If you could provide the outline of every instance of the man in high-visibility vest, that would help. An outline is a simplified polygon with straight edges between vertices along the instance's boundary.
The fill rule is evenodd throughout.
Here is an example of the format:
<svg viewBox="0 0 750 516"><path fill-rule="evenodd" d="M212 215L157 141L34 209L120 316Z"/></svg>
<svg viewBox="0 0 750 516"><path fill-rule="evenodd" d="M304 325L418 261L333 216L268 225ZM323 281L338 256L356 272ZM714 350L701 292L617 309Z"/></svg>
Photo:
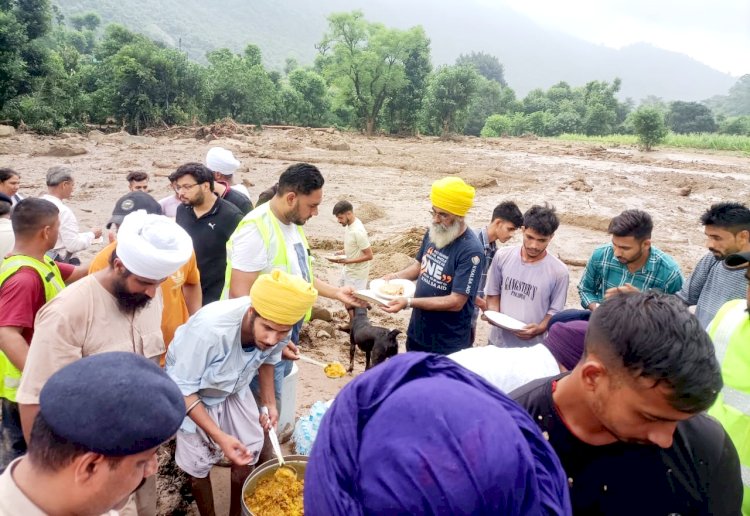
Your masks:
<svg viewBox="0 0 750 516"><path fill-rule="evenodd" d="M288 167L279 178L277 194L269 201L247 214L239 224L227 245L227 263L223 299L247 296L253 284L259 275L278 269L303 278L311 283L321 296L338 300L347 305L364 306L363 302L353 297L351 287L335 287L313 276L310 249L302 227L309 219L318 214L318 208L322 201L324 178L316 166L305 163L297 163ZM276 365L275 383L277 406L280 406L281 381L291 370L289 359L296 360L298 335L303 321L299 320L290 334L290 343L283 353L285 360Z"/></svg>
<svg viewBox="0 0 750 516"><path fill-rule="evenodd" d="M15 235L15 246L0 268L0 352L0 395L2 406L2 446L0 450L0 473L12 461L26 452L26 444L22 432L16 394L34 330L34 320L39 309L65 286L86 274L86 268L63 263L56 263L44 254L55 246L60 225L58 208L50 201L36 198L26 198L17 203L12 216L12 224Z"/></svg>
<svg viewBox="0 0 750 516"><path fill-rule="evenodd" d="M750 516L750 318L747 313L750 308L750 252L731 254L724 260L727 268L745 268L745 277L748 282L747 298L734 300L725 304L718 312L708 328L708 332L714 343L718 361L721 366L724 385L714 405L707 412L720 421L731 438L739 455L744 492L742 511L743 515Z"/></svg>

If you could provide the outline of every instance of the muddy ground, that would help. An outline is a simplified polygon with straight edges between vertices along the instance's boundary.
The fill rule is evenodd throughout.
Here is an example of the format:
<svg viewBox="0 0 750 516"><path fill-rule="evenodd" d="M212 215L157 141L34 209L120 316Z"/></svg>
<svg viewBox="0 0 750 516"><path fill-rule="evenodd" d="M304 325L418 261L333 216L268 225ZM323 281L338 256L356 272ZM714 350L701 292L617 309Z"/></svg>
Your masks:
<svg viewBox="0 0 750 516"><path fill-rule="evenodd" d="M750 160L740 154L687 152L667 149L646 153L633 148L519 138L486 140L475 138L444 141L433 138L371 138L329 130L291 129L268 129L261 131L225 124L208 128L166 130L147 136L131 136L124 133L44 137L22 134L0 139L0 166L10 166L22 174L22 194L35 196L44 192L44 173L51 165L66 164L77 170L77 189L69 204L77 215L82 229L105 225L116 199L127 191L126 173L137 168L150 172L152 192L157 199L170 195L166 176L182 163L202 160L210 145L230 148L243 165L236 177L248 186L254 202L260 192L274 183L286 166L299 160L317 164L327 179L320 214L305 225L316 259L316 275L335 283L341 271L322 257L341 246L343 232L330 211L340 199L350 200L369 232L375 253L372 278L408 265L429 220L429 185L444 175L458 175L477 188L476 204L466 219L473 228L487 223L493 207L502 200L515 200L523 211L533 204L547 202L556 206L563 223L548 249L570 266L571 278L566 306L578 307L576 286L592 248L607 241L606 229L609 219L628 207L650 211L655 221L653 244L674 256L687 275L705 251L699 216L712 202L732 200L747 202L750 192ZM347 316L341 306L324 299L319 303L333 314L333 322L315 321L303 332L304 352L320 360L348 363L348 334L336 329ZM329 400L351 377L331 381L317 367L301 362L297 393L297 414L302 414L317 400ZM379 325L406 330L408 314L388 315L374 308L370 317ZM228 470L213 473L219 484L226 481ZM358 353L354 374L364 369L363 357ZM217 484L216 495L224 501L229 493ZM480 321L479 343L488 331ZM82 255L89 258L102 246L96 246ZM509 245L520 244L518 235ZM222 502L219 515L228 509Z"/></svg>

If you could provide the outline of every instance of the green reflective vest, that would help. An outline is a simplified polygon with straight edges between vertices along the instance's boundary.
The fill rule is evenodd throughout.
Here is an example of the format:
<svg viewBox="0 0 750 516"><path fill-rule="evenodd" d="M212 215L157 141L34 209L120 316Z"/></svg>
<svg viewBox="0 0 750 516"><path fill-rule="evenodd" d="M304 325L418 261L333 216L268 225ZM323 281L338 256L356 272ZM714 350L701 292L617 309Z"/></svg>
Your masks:
<svg viewBox="0 0 750 516"><path fill-rule="evenodd" d="M736 448L740 459L742 480L744 488L742 510L743 515L750 516L750 318L748 317L746 300L742 299L728 302L719 311L709 326L708 332L714 343L718 360L721 368L724 386L714 405L707 412L720 421Z"/></svg>
<svg viewBox="0 0 750 516"><path fill-rule="evenodd" d="M271 237L275 238L277 250L271 262L271 269L280 269L293 275L293 268L288 256L284 237L278 220L270 210L270 202L264 204L247 214L238 225L232 236L227 242L227 264L225 274L225 284L222 292L221 299L228 299L232 267L231 261L233 240L247 224L255 224L264 243L265 253L270 249ZM309 249L309 245L301 226L297 225L297 229L302 243L307 253L307 264L311 285L314 281L312 266L312 259ZM312 310L310 308L304 320L309 320Z"/></svg>
<svg viewBox="0 0 750 516"><path fill-rule="evenodd" d="M48 302L60 292L65 286L61 273L54 260L45 255L43 263L34 258L23 255L14 255L5 259L0 267L0 287L10 277L23 267L33 268L40 276L44 287L45 301ZM21 371L13 365L4 353L0 352L0 397L16 402L17 389L20 383Z"/></svg>

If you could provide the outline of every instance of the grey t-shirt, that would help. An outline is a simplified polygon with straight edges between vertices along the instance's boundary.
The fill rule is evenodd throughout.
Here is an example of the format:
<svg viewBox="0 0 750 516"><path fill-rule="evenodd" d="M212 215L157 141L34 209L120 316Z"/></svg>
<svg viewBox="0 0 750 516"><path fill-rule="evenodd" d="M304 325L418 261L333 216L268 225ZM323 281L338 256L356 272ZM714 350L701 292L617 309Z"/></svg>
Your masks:
<svg viewBox="0 0 750 516"><path fill-rule="evenodd" d="M541 260L530 264L522 261L520 245L501 249L496 252L489 270L485 291L488 296L500 295L500 312L528 324L541 322L547 314L555 314L563 309L566 301L569 278L568 269L559 259L549 253ZM527 341L517 338L513 332L493 326L490 333L489 342L495 345L509 347L527 347L542 342L543 334Z"/></svg>
<svg viewBox="0 0 750 516"><path fill-rule="evenodd" d="M732 270L725 268L723 260L716 260L710 251L699 261L689 279L684 283L682 288L676 295L690 306L696 305L695 314L704 330L708 326L720 308L727 302L731 300L745 298L747 291L747 282L744 269Z"/></svg>

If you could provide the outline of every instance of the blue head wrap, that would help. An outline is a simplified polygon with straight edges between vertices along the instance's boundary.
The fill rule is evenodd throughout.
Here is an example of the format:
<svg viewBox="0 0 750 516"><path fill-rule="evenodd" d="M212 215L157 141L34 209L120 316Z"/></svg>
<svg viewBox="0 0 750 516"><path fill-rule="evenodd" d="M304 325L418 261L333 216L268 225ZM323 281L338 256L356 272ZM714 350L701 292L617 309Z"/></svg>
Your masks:
<svg viewBox="0 0 750 516"><path fill-rule="evenodd" d="M411 352L396 357L361 375L342 390L325 416L313 447L306 473L304 498L306 515L417 514L475 515L480 514L526 515L571 514L571 509L566 477L556 455L526 411L486 381L441 355Z"/></svg>

